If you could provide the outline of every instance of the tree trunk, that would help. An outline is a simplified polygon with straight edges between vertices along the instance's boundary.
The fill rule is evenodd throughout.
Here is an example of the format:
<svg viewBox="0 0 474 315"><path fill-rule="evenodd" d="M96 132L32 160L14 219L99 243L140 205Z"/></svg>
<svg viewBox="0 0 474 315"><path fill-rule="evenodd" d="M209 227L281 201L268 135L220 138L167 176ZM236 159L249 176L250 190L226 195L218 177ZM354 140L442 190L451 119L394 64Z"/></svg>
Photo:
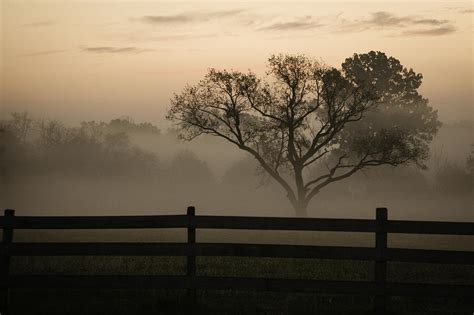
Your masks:
<svg viewBox="0 0 474 315"><path fill-rule="evenodd" d="M296 216L299 217L307 217L308 215L307 210L308 202L304 201L295 201L297 202L293 203L293 207L295 211Z"/></svg>

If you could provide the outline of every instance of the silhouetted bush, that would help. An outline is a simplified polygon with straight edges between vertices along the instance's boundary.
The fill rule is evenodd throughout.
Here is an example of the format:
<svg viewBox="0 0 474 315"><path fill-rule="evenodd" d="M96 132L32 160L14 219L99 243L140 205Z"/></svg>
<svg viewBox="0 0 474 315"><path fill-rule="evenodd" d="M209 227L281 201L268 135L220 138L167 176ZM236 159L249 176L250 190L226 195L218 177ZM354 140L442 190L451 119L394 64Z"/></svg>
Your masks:
<svg viewBox="0 0 474 315"><path fill-rule="evenodd" d="M186 186L191 185L195 186L196 184L203 185L210 185L215 183L214 177L206 162L199 160L193 152L189 151L181 151L172 159L167 170L170 183L177 185L181 185Z"/></svg>
<svg viewBox="0 0 474 315"><path fill-rule="evenodd" d="M459 194L468 192L472 192L474 187L474 179L473 174L457 165L453 163L446 162L441 168L437 170L436 177L436 183L437 187L441 192L450 193L457 193Z"/></svg>

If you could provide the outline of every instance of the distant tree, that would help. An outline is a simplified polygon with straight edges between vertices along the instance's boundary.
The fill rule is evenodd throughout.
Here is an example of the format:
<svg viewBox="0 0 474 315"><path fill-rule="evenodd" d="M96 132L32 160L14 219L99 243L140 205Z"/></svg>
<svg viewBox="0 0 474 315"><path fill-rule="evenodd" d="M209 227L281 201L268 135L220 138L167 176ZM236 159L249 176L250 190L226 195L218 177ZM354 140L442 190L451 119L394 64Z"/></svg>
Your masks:
<svg viewBox="0 0 474 315"><path fill-rule="evenodd" d="M74 174L101 176L101 175L114 176L156 176L160 170L158 158L154 153L136 147L129 138L129 134L125 131L103 130L109 124L102 122L84 122L78 127L67 126L58 120L40 119L33 119L24 111L23 113L12 113L9 119L0 121L0 170L11 177L13 173L25 173L37 170L43 172L55 172L63 175L67 173ZM143 123L144 127L149 123Z"/></svg>
<svg viewBox="0 0 474 315"><path fill-rule="evenodd" d="M470 193L474 192L474 145L471 145L473 149L465 161L465 165L459 165L455 163L446 160L443 165L440 165L436 171L435 178L436 179L438 188L444 193L455 193L459 194L466 193Z"/></svg>
<svg viewBox="0 0 474 315"><path fill-rule="evenodd" d="M466 164L468 173L470 174L473 179L474 177L474 144L472 145L471 146L471 152L467 159L466 160Z"/></svg>
<svg viewBox="0 0 474 315"><path fill-rule="evenodd" d="M328 67L303 55L274 55L269 60L268 80L259 79L254 73L211 69L207 75L197 85L185 87L183 91L172 98L167 118L175 122L183 139L191 140L203 134L207 134L223 138L252 155L269 175L282 186L297 216L307 216L308 202L327 185L346 178L364 168L382 165L396 166L411 163L415 163L421 166L428 155L428 144L439 125L436 112L432 110L417 91L423 76L401 66L398 60L388 57L378 51L348 58L340 69ZM324 171L316 175L308 170L317 163L325 163Z"/></svg>
<svg viewBox="0 0 474 315"><path fill-rule="evenodd" d="M118 132L111 134L107 134L104 139L104 143L105 147L112 150L119 151L127 149L131 144L128 135L124 132Z"/></svg>
<svg viewBox="0 0 474 315"><path fill-rule="evenodd" d="M435 176L437 187L441 193L451 193L462 194L468 192L472 192L474 188L473 179L472 173L460 166L456 164L451 162L445 161L444 165L441 166L436 172Z"/></svg>
<svg viewBox="0 0 474 315"><path fill-rule="evenodd" d="M254 190L259 187L266 183L267 177L262 177L261 168L258 168L258 162L254 159L249 156L241 160L234 162L227 170L223 175L221 182L223 185L227 185L233 188L238 187L245 189Z"/></svg>
<svg viewBox="0 0 474 315"><path fill-rule="evenodd" d="M56 120L47 120L43 121L37 121L37 127L39 131L39 136L38 143L42 148L49 149L58 148L69 142L72 135L71 130L62 123Z"/></svg>
<svg viewBox="0 0 474 315"><path fill-rule="evenodd" d="M4 120L0 121L0 129L4 132L9 134L7 135L13 139L10 139L20 144L25 144L33 126L33 120L26 111L24 112L15 112L11 113L11 118L8 120Z"/></svg>
<svg viewBox="0 0 474 315"><path fill-rule="evenodd" d="M136 123L132 118L128 117L111 119L108 123L104 122L89 121L81 123L81 127L90 131L104 133L102 134L114 133L118 133L123 132L129 134L134 133L151 134L156 135L161 133L160 129L154 125L148 122Z"/></svg>
<svg viewBox="0 0 474 315"><path fill-rule="evenodd" d="M185 150L180 152L172 159L168 170L173 181L183 184L187 181L191 183L212 183L214 180L212 173L206 162L199 159L193 152Z"/></svg>

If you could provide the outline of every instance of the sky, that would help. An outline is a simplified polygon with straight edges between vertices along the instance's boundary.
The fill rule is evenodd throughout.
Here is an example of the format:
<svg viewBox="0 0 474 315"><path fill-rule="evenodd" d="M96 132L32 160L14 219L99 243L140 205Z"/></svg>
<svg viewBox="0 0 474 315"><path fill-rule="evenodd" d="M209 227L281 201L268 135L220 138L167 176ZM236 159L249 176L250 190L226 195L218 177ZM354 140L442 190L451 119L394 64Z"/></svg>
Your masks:
<svg viewBox="0 0 474 315"><path fill-rule="evenodd" d="M58 119L74 123L84 120L107 120L128 115L136 120L163 123L170 98L187 84L194 84L206 74L208 68L231 69L246 71L250 69L260 75L265 75L266 61L271 54L284 53L300 53L317 58L332 66L339 67L344 60L356 53L364 53L374 50L381 51L400 60L403 65L423 74L424 78L420 91L438 111L442 121L474 120L473 2L399 1L314 1L308 2L262 0L249 2L227 1L133 1L91 0L87 1L65 0L3 0L0 7L1 29L1 115L26 110L36 117Z"/></svg>

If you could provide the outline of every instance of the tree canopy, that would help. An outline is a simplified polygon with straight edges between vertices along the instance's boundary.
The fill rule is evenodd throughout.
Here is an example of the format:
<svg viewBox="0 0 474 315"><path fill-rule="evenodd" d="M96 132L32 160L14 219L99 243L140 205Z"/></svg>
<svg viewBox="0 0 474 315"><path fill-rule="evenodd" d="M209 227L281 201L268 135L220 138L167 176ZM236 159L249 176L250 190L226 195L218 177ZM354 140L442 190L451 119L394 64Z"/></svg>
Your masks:
<svg viewBox="0 0 474 315"><path fill-rule="evenodd" d="M399 61L380 52L369 52L346 59L340 70L330 67L304 55L274 55L269 58L267 77L262 79L250 71L246 72L210 69L207 75L196 85L186 87L172 98L167 118L175 122L183 139L191 140L203 134L207 134L223 138L252 155L266 172L283 187L298 216L305 216L308 203L321 189L334 182L348 177L364 168L385 165L395 166L412 163L423 166L423 162L428 156L428 145L439 126L437 114L417 91L423 76L402 66ZM324 165L323 171L316 174L310 171L317 164Z"/></svg>

